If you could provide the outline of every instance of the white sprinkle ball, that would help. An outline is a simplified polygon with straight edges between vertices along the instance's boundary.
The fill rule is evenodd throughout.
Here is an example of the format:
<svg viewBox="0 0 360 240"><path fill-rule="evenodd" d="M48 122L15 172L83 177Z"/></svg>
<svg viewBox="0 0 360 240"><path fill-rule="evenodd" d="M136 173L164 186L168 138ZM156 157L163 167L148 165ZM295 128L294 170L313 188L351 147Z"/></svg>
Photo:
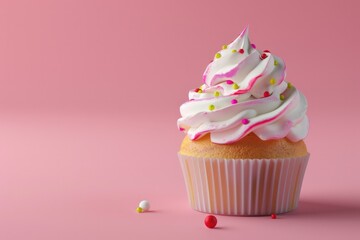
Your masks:
<svg viewBox="0 0 360 240"><path fill-rule="evenodd" d="M143 209L143 211L148 211L150 209L150 205L149 201L145 200L144 200L139 203L139 207Z"/></svg>

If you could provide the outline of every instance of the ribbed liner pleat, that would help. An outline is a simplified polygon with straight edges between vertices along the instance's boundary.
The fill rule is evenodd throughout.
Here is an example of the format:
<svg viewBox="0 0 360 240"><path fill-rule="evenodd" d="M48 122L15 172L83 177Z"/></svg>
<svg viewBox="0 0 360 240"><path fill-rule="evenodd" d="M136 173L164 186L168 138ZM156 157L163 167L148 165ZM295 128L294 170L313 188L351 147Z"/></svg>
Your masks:
<svg viewBox="0 0 360 240"><path fill-rule="evenodd" d="M281 213L291 211L297 207L304 175L309 157L309 155L297 158L271 159L216 159L196 158L178 154L180 161L185 181L189 201L192 208L199 211L215 214L232 215L268 215L274 213Z"/></svg>

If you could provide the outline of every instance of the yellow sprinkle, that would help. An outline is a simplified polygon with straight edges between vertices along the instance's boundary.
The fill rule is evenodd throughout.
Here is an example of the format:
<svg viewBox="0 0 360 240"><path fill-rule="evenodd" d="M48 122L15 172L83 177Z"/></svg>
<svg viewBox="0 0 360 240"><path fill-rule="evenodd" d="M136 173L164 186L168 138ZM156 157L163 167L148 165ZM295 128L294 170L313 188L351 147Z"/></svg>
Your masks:
<svg viewBox="0 0 360 240"><path fill-rule="evenodd" d="M214 94L215 97L217 97L221 94L217 91L215 91Z"/></svg>
<svg viewBox="0 0 360 240"><path fill-rule="evenodd" d="M137 207L136 210L136 212L141 213L143 212L143 209L141 207Z"/></svg>
<svg viewBox="0 0 360 240"><path fill-rule="evenodd" d="M216 53L215 56L215 58L221 58L221 54L220 53Z"/></svg>
<svg viewBox="0 0 360 240"><path fill-rule="evenodd" d="M209 105L209 110L212 111L216 108L215 107L214 105Z"/></svg>
<svg viewBox="0 0 360 240"><path fill-rule="evenodd" d="M198 88L200 89L196 92L198 93L202 93L202 89Z"/></svg>
<svg viewBox="0 0 360 240"><path fill-rule="evenodd" d="M273 78L271 79L269 80L271 81L269 81L271 85L272 85L276 84L276 80Z"/></svg>
<svg viewBox="0 0 360 240"><path fill-rule="evenodd" d="M222 47L223 51L225 48L226 50L228 46L227 45L223 45Z"/></svg>
<svg viewBox="0 0 360 240"><path fill-rule="evenodd" d="M233 48L232 53L236 53L238 51L234 49Z"/></svg>
<svg viewBox="0 0 360 240"><path fill-rule="evenodd" d="M232 86L233 89L238 89L239 88L238 84L234 83Z"/></svg>
<svg viewBox="0 0 360 240"><path fill-rule="evenodd" d="M287 88L291 89L289 88L292 88L292 84L289 82L288 81Z"/></svg>
<svg viewBox="0 0 360 240"><path fill-rule="evenodd" d="M284 100L285 98L285 97L282 93L280 96L280 100Z"/></svg>
<svg viewBox="0 0 360 240"><path fill-rule="evenodd" d="M278 61L276 60L274 60L274 66L277 66L278 65Z"/></svg>

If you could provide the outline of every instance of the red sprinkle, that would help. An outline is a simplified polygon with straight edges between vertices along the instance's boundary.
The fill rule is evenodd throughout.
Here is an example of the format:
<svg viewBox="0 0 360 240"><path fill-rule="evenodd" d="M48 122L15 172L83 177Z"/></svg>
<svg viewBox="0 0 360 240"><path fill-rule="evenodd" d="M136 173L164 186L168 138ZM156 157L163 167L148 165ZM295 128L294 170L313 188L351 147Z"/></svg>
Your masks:
<svg viewBox="0 0 360 240"><path fill-rule="evenodd" d="M275 214L271 214L271 218L274 219L278 218L277 217L277 215Z"/></svg>
<svg viewBox="0 0 360 240"><path fill-rule="evenodd" d="M251 46L255 49L256 49L256 45L255 44L251 44Z"/></svg>
<svg viewBox="0 0 360 240"><path fill-rule="evenodd" d="M239 102L235 99L232 99L231 102L231 104L235 104Z"/></svg>
<svg viewBox="0 0 360 240"><path fill-rule="evenodd" d="M212 215L208 215L208 217L207 215L204 221L205 225L209 228L214 228L217 224L217 219L216 217Z"/></svg>
<svg viewBox="0 0 360 240"><path fill-rule="evenodd" d="M198 92L202 89L198 88L197 88L193 91Z"/></svg>
<svg viewBox="0 0 360 240"><path fill-rule="evenodd" d="M239 53L242 54L244 53L244 49L239 49Z"/></svg>
<svg viewBox="0 0 360 240"><path fill-rule="evenodd" d="M245 125L249 123L249 120L247 118L243 118L245 119L242 119L242 123Z"/></svg>
<svg viewBox="0 0 360 240"><path fill-rule="evenodd" d="M270 96L270 93L267 91L264 92L264 97L266 97Z"/></svg>
<svg viewBox="0 0 360 240"><path fill-rule="evenodd" d="M180 131L184 131L185 129L181 127L179 129Z"/></svg>
<svg viewBox="0 0 360 240"><path fill-rule="evenodd" d="M268 57L267 54L263 53L263 55L262 53L260 59L262 60Z"/></svg>
<svg viewBox="0 0 360 240"><path fill-rule="evenodd" d="M262 52L270 53L270 51L269 50L265 50Z"/></svg>
<svg viewBox="0 0 360 240"><path fill-rule="evenodd" d="M230 85L234 83L233 82L232 80L226 80L226 83Z"/></svg>

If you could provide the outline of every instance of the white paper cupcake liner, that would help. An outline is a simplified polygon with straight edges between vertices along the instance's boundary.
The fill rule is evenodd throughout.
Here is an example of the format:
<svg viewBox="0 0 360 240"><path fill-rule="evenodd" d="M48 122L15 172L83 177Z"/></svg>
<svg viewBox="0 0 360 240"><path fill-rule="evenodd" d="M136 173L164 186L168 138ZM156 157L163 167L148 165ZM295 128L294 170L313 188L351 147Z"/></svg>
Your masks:
<svg viewBox="0 0 360 240"><path fill-rule="evenodd" d="M309 156L294 158L272 159L212 159L192 157L178 154L185 180L189 201L192 208L199 211L213 214L234 215L269 215L273 213L282 213L291 211L297 207L302 183Z"/></svg>

